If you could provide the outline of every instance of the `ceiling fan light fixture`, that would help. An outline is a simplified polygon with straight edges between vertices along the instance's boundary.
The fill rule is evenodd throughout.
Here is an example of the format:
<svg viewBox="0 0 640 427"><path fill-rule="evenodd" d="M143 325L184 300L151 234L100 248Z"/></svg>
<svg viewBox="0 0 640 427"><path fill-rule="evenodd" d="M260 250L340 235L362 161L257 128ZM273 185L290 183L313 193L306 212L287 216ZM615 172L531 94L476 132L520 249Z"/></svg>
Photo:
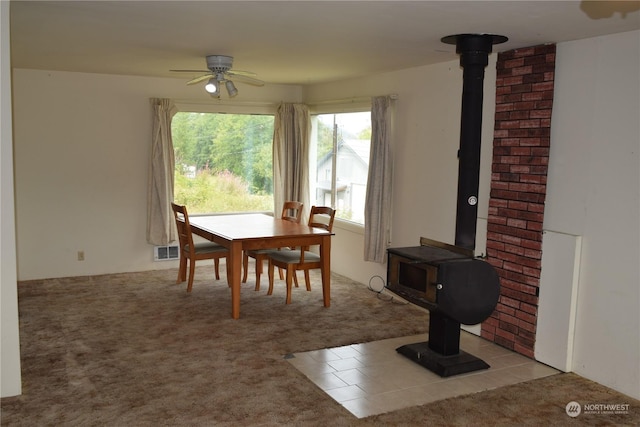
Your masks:
<svg viewBox="0 0 640 427"><path fill-rule="evenodd" d="M219 83L215 78L211 78L205 86L205 90L209 93L211 94L215 94L219 92Z"/></svg>
<svg viewBox="0 0 640 427"><path fill-rule="evenodd" d="M231 98L235 97L238 93L238 91L233 82L229 80L228 79L225 83L225 86L229 96Z"/></svg>

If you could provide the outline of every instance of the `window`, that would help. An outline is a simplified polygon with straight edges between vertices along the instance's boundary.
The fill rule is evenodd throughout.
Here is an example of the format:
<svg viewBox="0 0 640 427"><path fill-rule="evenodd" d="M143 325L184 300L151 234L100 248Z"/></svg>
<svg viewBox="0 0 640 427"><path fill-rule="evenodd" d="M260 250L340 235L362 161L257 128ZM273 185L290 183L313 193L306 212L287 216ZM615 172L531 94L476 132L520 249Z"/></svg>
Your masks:
<svg viewBox="0 0 640 427"><path fill-rule="evenodd" d="M330 206L336 209L336 217L364 225L364 211L368 173L371 133L371 122L370 111L362 112L319 114L313 116L312 152L315 156L311 163L316 165L316 172L310 174L312 189L311 194L312 204Z"/></svg>
<svg viewBox="0 0 640 427"><path fill-rule="evenodd" d="M179 112L172 119L172 136L175 156L174 191L175 202L188 206L190 213L236 212L245 211L273 211L272 148L274 119L273 115L231 114Z"/></svg>

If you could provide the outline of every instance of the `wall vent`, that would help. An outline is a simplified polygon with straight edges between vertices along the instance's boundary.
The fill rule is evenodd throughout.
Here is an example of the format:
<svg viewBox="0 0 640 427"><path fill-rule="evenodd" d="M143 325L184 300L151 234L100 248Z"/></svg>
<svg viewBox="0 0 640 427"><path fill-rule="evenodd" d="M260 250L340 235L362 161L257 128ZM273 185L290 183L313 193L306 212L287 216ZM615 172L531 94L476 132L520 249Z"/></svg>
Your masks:
<svg viewBox="0 0 640 427"><path fill-rule="evenodd" d="M179 246L154 246L154 261L162 261L175 260L179 259Z"/></svg>

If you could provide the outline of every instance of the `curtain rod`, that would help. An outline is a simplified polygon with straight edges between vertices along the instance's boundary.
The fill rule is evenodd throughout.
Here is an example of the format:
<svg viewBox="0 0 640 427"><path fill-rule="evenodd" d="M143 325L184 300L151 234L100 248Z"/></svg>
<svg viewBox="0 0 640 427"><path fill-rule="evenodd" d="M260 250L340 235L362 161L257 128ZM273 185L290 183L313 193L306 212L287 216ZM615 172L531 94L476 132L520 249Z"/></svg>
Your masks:
<svg viewBox="0 0 640 427"><path fill-rule="evenodd" d="M362 97L345 98L334 100L327 100L307 103L311 105L339 104L360 103L369 101L375 96L364 96ZM389 97L394 100L396 100L400 97L396 94L390 94Z"/></svg>

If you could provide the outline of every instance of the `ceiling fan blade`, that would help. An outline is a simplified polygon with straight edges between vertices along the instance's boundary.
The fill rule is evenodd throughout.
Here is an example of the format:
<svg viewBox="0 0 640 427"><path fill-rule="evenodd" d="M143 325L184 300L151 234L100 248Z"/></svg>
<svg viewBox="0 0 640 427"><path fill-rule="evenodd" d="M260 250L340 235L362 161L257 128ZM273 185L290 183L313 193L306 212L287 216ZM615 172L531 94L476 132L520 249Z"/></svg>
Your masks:
<svg viewBox="0 0 640 427"><path fill-rule="evenodd" d="M231 75L237 75L252 76L256 76L256 73L253 72L240 70L232 69L233 70L228 70L227 73Z"/></svg>
<svg viewBox="0 0 640 427"><path fill-rule="evenodd" d="M210 79L216 77L212 74L206 74L201 76L200 76L188 81L187 84L187 85L191 85Z"/></svg>
<svg viewBox="0 0 640 427"><path fill-rule="evenodd" d="M211 71L207 70L198 70L180 69L171 69L170 72L181 72L200 73L208 73Z"/></svg>
<svg viewBox="0 0 640 427"><path fill-rule="evenodd" d="M229 76L235 81L252 85L257 86L264 86L265 83L262 81L251 77L238 74L230 73L225 73Z"/></svg>

